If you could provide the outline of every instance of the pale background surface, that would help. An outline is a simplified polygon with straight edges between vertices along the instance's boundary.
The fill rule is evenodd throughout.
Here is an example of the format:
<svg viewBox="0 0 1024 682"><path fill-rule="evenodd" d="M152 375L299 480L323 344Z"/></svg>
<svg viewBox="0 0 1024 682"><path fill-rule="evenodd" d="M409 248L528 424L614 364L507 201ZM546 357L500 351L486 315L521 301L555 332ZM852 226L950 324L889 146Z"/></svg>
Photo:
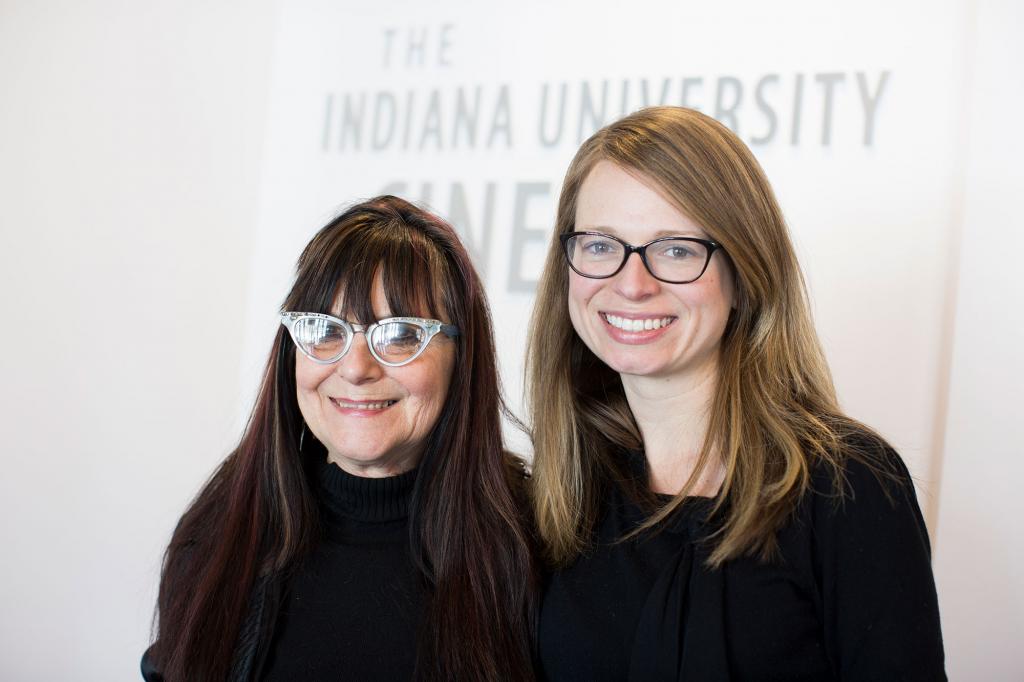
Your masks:
<svg viewBox="0 0 1024 682"><path fill-rule="evenodd" d="M482 245L488 182L495 192L490 246L479 251L499 323L499 344L509 395L518 404L522 331L532 298L508 282L515 250L524 254L520 279L533 277L536 246L515 239L515 194L527 183L535 189L519 228L549 226L559 181L576 144L580 88L609 82L609 111L617 110L621 81L647 79L652 94L670 77L669 100L677 103L681 77L702 77L694 103L713 114L716 80L734 76L745 89L737 123L744 140L763 133L767 121L753 104L755 86L772 73L779 129L771 142L752 145L777 189L807 272L820 328L845 408L887 434L912 467L935 543L935 564L951 679L1011 680L1024 678L1024 665L1013 645L1024 626L1024 543L1015 521L1024 514L1020 409L1023 404L1024 291L1016 261L1024 249L1024 221L1015 202L1024 186L1020 121L1024 120L1023 9L1011 1L865 2L821 9L817 3L734 2L650 10L663 19L596 11L600 4L524 5L497 21L470 3L440 3L427 11L404 1L373 10L345 2L32 2L0 2L0 273L6 321L0 372L7 388L0 413L5 473L0 479L0 680L135 680L138 656L147 643L161 552L184 505L238 437L298 249L338 205L404 182L404 193L451 216L455 182L465 191L470 238ZM322 148L326 95L391 92L440 95L443 143L413 125L412 148L362 149ZM451 100L458 87L481 85L483 116L476 147L450 145ZM383 30L427 30L438 38L448 24L446 58L394 52L390 68L383 63ZM540 85L569 86L565 136L548 148L537 137ZM883 70L891 73L879 100L872 145L864 146L856 72L875 84ZM499 85L509 85L512 144L484 145ZM824 99L815 74L845 73L834 89L830 145L821 145ZM796 74L804 74L800 141L791 144Z"/></svg>

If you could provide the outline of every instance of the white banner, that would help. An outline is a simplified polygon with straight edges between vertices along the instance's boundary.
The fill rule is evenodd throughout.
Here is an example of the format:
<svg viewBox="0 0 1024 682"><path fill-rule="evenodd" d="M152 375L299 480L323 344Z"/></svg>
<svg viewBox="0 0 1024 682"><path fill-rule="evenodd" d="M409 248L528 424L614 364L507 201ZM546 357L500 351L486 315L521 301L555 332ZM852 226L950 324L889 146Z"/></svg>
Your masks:
<svg viewBox="0 0 1024 682"><path fill-rule="evenodd" d="M287 3L281 16L270 97L261 210L253 262L245 383L253 392L295 260L308 238L344 204L388 191L426 205L454 223L473 255L490 293L506 390L514 408L519 409L525 328L563 173L578 144L600 126L644 105L671 104L695 107L728 124L755 152L771 178L791 227L810 286L817 320L846 410L883 431L903 453L927 490L944 389L949 285L945 280L955 243L951 216L957 212L958 153L948 141L958 139L964 41L960 4L948 3L708 3L611 2L535 3L394 2L383 4L306 1ZM529 450L523 438L509 434L516 449Z"/></svg>

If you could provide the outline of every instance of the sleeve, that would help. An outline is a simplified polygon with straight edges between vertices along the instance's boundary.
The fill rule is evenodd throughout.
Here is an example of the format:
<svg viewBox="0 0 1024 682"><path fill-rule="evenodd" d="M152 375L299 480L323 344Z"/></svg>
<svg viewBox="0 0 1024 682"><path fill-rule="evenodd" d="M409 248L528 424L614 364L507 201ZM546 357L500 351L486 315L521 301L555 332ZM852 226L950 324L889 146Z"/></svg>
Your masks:
<svg viewBox="0 0 1024 682"><path fill-rule="evenodd" d="M844 496L835 495L832 476L816 476L812 520L826 648L840 680L946 680L937 598L930 560L930 545L910 475L899 455L885 448L874 461L851 457L845 464Z"/></svg>
<svg viewBox="0 0 1024 682"><path fill-rule="evenodd" d="M162 673L156 669L151 655L152 647L149 647L144 653L140 662L140 666L142 677L146 682L163 682L164 680Z"/></svg>

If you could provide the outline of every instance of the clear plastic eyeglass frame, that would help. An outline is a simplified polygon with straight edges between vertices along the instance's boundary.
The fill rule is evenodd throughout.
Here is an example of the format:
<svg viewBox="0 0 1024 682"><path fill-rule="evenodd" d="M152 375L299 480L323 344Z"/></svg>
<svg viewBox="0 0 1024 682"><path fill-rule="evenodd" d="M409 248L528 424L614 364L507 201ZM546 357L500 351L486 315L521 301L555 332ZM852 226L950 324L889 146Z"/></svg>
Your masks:
<svg viewBox="0 0 1024 682"><path fill-rule="evenodd" d="M284 312L281 316L281 322L287 329L296 347L313 362L324 365L336 363L347 354L351 347L355 334L363 332L370 353L378 363L391 367L398 367L406 365L418 358L426 349L433 337L440 333L453 337L460 335L456 325L449 325L437 320L414 317L395 317L379 320L369 325L355 324L334 316L320 313ZM376 329L390 323L402 323L414 325L425 333L425 339L412 356L399 362L390 362L381 357L374 348L373 335ZM296 337L295 326L305 319L323 320L337 324L346 330L346 341L342 349L331 358L319 359L306 350Z"/></svg>

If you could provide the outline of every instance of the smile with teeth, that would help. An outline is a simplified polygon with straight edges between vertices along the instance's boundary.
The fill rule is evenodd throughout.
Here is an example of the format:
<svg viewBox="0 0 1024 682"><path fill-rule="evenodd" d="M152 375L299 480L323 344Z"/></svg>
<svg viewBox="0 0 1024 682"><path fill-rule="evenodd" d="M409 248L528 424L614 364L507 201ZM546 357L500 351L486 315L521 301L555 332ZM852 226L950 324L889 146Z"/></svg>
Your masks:
<svg viewBox="0 0 1024 682"><path fill-rule="evenodd" d="M635 332L660 329L670 324L676 319L675 317L649 318L640 319L623 317L605 313L601 313L604 320L610 325L616 328L624 331Z"/></svg>
<svg viewBox="0 0 1024 682"><path fill-rule="evenodd" d="M341 409L366 410L381 410L391 406L397 402L397 400L387 400L375 402L358 402L350 401L339 398L330 398L331 402Z"/></svg>

